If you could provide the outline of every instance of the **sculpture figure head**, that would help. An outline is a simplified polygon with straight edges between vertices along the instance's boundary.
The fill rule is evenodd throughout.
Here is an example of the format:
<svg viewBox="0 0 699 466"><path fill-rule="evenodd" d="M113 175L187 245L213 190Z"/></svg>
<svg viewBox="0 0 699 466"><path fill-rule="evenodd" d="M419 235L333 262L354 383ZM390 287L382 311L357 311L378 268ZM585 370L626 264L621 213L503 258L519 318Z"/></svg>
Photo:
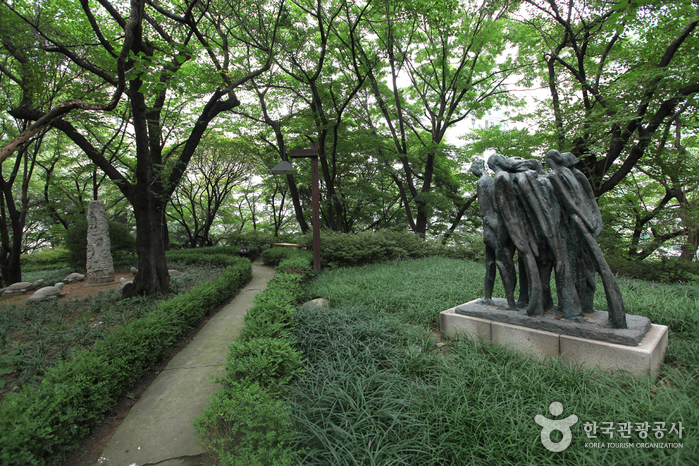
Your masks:
<svg viewBox="0 0 699 466"><path fill-rule="evenodd" d="M580 160L576 157L570 152L566 152L560 155L564 158L563 159L562 165L566 167L570 168L577 164Z"/></svg>
<svg viewBox="0 0 699 466"><path fill-rule="evenodd" d="M488 162L488 166L496 173L502 170L508 171L510 167L509 160L504 155L496 153L489 157Z"/></svg>
<svg viewBox="0 0 699 466"><path fill-rule="evenodd" d="M548 151L546 155L546 164L549 168L554 169L562 165L564 158L562 154L557 150L553 149Z"/></svg>
<svg viewBox="0 0 699 466"><path fill-rule="evenodd" d="M485 161L482 159L478 159L472 163L470 167L470 171L475 175L479 177L482 176L485 171Z"/></svg>

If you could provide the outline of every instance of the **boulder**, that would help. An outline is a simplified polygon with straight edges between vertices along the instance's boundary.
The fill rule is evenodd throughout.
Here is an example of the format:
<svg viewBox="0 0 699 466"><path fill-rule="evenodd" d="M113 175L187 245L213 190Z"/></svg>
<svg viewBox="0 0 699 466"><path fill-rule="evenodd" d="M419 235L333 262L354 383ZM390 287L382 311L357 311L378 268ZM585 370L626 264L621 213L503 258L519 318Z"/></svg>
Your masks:
<svg viewBox="0 0 699 466"><path fill-rule="evenodd" d="M302 305L302 308L307 309L318 308L329 309L329 300L324 298L319 298L308 301Z"/></svg>
<svg viewBox="0 0 699 466"><path fill-rule="evenodd" d="M34 292L28 299L29 302L39 302L44 301L51 300L64 295L61 291L62 287L64 286L64 282L59 282L52 286L42 287Z"/></svg>
<svg viewBox="0 0 699 466"><path fill-rule="evenodd" d="M168 273L170 277L174 277L182 274L182 272L175 269L170 269L169 268Z"/></svg>
<svg viewBox="0 0 699 466"><path fill-rule="evenodd" d="M130 271L131 275L137 275L138 271L139 270L135 267L131 267Z"/></svg>
<svg viewBox="0 0 699 466"><path fill-rule="evenodd" d="M134 281L130 281L123 277L121 277L120 280L121 285L120 289L124 290L123 289L126 285L134 283L132 282Z"/></svg>

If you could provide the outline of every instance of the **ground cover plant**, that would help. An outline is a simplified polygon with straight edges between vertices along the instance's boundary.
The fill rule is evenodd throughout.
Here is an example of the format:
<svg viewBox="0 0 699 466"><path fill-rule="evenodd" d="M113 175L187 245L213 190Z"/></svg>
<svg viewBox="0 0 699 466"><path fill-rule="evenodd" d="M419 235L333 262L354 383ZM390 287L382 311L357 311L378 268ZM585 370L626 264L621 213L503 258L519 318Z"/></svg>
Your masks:
<svg viewBox="0 0 699 466"><path fill-rule="evenodd" d="M39 382L47 369L65 360L75 351L90 347L97 341L102 339L117 326L136 320L146 315L161 302L183 293L206 281L214 279L226 269L218 266L171 263L171 267L184 272L172 278L172 287L168 296L137 297L122 300L120 290L113 288L80 298L64 298L51 301L18 305L0 303L0 400L7 392L18 391L23 384ZM64 269L38 271L25 274L26 279L34 281L42 277L47 284L58 282L69 273Z"/></svg>
<svg viewBox="0 0 699 466"><path fill-rule="evenodd" d="M293 335L306 359L305 370L289 397L295 434L293 448L302 451L299 458L302 464L484 464L618 464L639 465L699 463L699 381L699 317L697 288L619 279L628 313L647 315L656 323L670 326L668 355L657 380L574 369L555 361L540 363L500 347L460 340L437 343L435 332L438 312L477 297L482 293L483 265L447 259L430 258L324 272L309 287L310 294L330 298L331 310L303 309L297 313ZM563 416L578 415L578 423L572 427L573 441L565 451L556 453L546 450L540 441L541 427L533 421L537 414L550 417L548 407L554 400L563 404ZM587 438L584 424L603 426L605 422L620 424L666 423L665 437L658 440L650 429L646 441L633 429L627 441L616 430L612 439L597 429L596 438ZM683 448L590 448L585 443L681 442ZM595 307L605 309L604 294L599 291ZM669 429L682 423L682 437Z"/></svg>
<svg viewBox="0 0 699 466"><path fill-rule="evenodd" d="M101 309L100 319L111 312L119 325L95 337L92 346L70 351L62 361L45 369L39 383L26 383L16 392L8 393L0 405L0 463L10 465L49 464L58 463L105 413L156 363L162 359L185 332L193 327L204 315L234 294L252 276L249 260L223 254L210 255L206 268L192 275L182 274L178 285L172 287L183 294L171 294L168 299L149 305L151 297L144 301L140 317L129 315L136 308L129 305L129 299L112 304L106 296L93 307ZM229 266L213 279L211 272L222 265ZM192 256L201 256L205 251L192 251ZM194 260L186 266L195 270ZM120 315L118 311L120 306L124 306Z"/></svg>
<svg viewBox="0 0 699 466"><path fill-rule="evenodd" d="M302 367L301 353L293 344L289 331L293 325L297 306L304 295L304 273L286 273L277 269L274 278L261 293L254 298L254 305L245 316L245 325L239 336L230 346L223 375L217 380L221 385L221 390L212 397L211 403L194 423L198 436L202 438L211 459L220 465L241 466L295 464L291 443L292 437L290 410L284 399L288 391L288 385L297 377Z"/></svg>

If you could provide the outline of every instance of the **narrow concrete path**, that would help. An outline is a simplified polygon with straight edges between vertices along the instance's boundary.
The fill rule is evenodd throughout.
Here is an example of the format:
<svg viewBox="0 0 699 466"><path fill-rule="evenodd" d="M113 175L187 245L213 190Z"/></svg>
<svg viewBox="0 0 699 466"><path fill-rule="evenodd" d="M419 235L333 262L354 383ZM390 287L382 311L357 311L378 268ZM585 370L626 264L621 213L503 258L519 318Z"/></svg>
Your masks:
<svg viewBox="0 0 699 466"><path fill-rule="evenodd" d="M237 337L243 325L243 317L252 306L252 298L265 287L274 274L274 268L258 264L252 264L252 279L244 289L203 327L192 341L175 356L132 408L103 451L96 465L129 466L163 465L168 466L200 466L204 451L194 433L192 422L210 402L210 395L217 392L220 387L212 381L212 376L220 372L224 365L230 343Z"/></svg>

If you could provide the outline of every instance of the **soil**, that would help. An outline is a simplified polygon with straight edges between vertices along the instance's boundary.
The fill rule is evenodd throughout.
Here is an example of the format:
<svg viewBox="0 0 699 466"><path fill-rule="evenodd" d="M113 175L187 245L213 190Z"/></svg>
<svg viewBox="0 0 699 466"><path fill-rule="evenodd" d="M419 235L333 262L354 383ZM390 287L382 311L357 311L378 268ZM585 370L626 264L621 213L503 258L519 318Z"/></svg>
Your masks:
<svg viewBox="0 0 699 466"><path fill-rule="evenodd" d="M128 273L115 273L115 283L106 285L89 285L86 280L65 284L61 290L62 297L56 298L62 301L68 301L81 298L111 289L118 289L121 287L120 280L123 277L130 281L134 279L134 276ZM23 306L34 292L23 293L25 294L10 295L0 294L0 304ZM54 283L45 283L44 286L52 286Z"/></svg>

